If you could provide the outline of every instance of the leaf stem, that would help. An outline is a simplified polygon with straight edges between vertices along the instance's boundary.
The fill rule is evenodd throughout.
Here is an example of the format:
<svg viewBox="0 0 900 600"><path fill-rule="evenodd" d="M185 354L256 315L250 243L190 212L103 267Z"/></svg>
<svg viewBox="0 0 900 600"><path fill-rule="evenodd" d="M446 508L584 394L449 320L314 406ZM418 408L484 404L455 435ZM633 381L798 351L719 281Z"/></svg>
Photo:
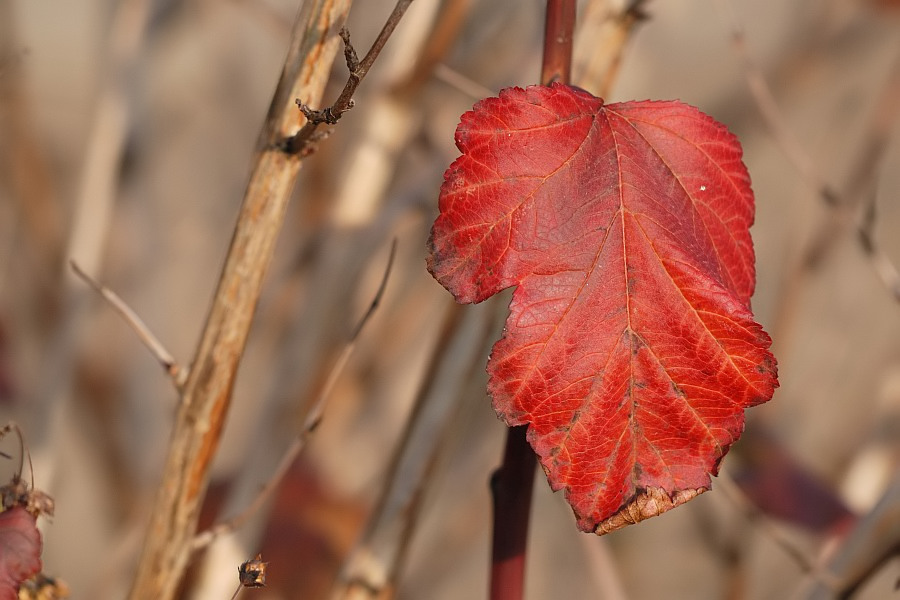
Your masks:
<svg viewBox="0 0 900 600"><path fill-rule="evenodd" d="M521 600L524 596L525 559L536 458L526 436L527 425L508 429L503 463L492 478L491 485L494 506L490 600ZM541 84L548 85L553 82L569 83L572 60L573 37L576 9L575 0L548 0L547 4Z"/></svg>
<svg viewBox="0 0 900 600"><path fill-rule="evenodd" d="M494 522L490 592L490 600L521 600L524 596L525 559L536 458L534 453L526 438L527 425L508 429L503 464L494 474L491 481L494 513Z"/></svg>
<svg viewBox="0 0 900 600"><path fill-rule="evenodd" d="M541 77L541 83L546 86L553 82L569 83L571 76L572 53L576 8L574 0L548 0L546 14L544 47Z"/></svg>

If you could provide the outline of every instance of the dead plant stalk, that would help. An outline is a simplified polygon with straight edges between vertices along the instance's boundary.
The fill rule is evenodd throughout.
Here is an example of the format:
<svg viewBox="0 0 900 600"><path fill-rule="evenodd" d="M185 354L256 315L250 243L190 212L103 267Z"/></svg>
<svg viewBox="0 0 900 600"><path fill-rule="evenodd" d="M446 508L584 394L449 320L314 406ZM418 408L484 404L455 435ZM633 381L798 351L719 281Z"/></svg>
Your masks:
<svg viewBox="0 0 900 600"><path fill-rule="evenodd" d="M294 98L302 98L311 103L320 103L332 62L341 44L337 34L349 11L351 0L312 0L303 4L295 23L287 59L258 143L259 148L215 296L182 395L139 568L130 593L131 600L165 600L173 597L186 569L201 504L208 484L209 472L229 406L236 371L243 352L266 270L271 262L276 240L301 163L301 157L284 151L284 143L301 129Z"/></svg>

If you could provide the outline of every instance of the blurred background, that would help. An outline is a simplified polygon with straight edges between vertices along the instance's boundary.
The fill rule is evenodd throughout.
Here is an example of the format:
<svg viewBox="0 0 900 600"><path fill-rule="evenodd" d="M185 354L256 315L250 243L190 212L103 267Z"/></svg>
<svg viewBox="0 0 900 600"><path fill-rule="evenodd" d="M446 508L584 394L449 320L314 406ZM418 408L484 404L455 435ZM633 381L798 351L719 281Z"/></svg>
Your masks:
<svg viewBox="0 0 900 600"><path fill-rule="evenodd" d="M900 494L895 490L900 449L900 293L890 261L900 260L900 3L883 0L818 0L730 2L646 0L639 23L627 1L580 2L575 79L609 101L681 98L727 124L742 140L757 199L756 240L758 283L753 309L773 339L782 385L771 402L750 411L746 436L725 460L723 482L682 508L602 538L578 533L570 510L538 474L528 561L528 598L814 598L824 564L849 551L842 577L862 579L858 598L885 598L894 593L900 563L883 559L900 541ZM425 247L443 172L457 154L452 137L459 116L479 98L505 87L538 82L544 1L416 0L358 93L355 106L305 163L267 280L238 380L204 515L205 525L241 510L273 471L377 290L395 238L398 253L383 300L328 400L323 421L273 500L237 533L223 537L193 563L183 598L230 598L238 565L260 551L269 563L269 587L242 594L260 599L327 598L337 577L361 578L399 598L457 599L486 597L490 530L489 476L500 460L505 433L485 394L484 362L503 322L508 297L460 309L425 270ZM66 580L74 598L123 598L133 574L170 433L177 396L165 372L118 315L67 267L70 259L122 296L183 366L191 360L228 244L259 131L283 63L298 0L0 0L0 419L20 422L33 460L35 485L56 499L56 516L43 524L45 572ZM355 3L348 24L356 47L363 54L394 5L388 0ZM766 83L779 112L765 115L751 90ZM325 100L334 99L347 76L339 58ZM743 31L744 46L735 45L735 26ZM1 449L16 454L16 443L6 439ZM618 70L606 69L621 48Z"/></svg>

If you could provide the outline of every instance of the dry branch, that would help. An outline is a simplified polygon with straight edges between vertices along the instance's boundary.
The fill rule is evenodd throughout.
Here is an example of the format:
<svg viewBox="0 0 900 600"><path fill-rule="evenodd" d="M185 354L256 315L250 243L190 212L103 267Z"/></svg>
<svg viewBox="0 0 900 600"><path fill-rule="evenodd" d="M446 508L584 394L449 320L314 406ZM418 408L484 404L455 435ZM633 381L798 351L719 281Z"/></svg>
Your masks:
<svg viewBox="0 0 900 600"><path fill-rule="evenodd" d="M637 26L647 18L644 7L648 0L628 0L624 3L611 0L593 0L586 5L581 15L575 41L572 71L575 84L603 98L607 97L618 74L626 45L631 38Z"/></svg>
<svg viewBox="0 0 900 600"><path fill-rule="evenodd" d="M900 472L896 472L892 483L872 510L866 515L858 520L833 554L825 558L823 570L824 576L813 582L805 597L811 600L829 600L835 598L849 598L883 563L896 555L900 538Z"/></svg>
<svg viewBox="0 0 900 600"><path fill-rule="evenodd" d="M264 276L272 257L275 243L301 163L300 159L277 149L280 141L295 134L299 127L293 98L302 97L318 100L322 95L331 63L338 48L336 29L345 21L351 0L318 0L305 3L296 20L287 59L258 143L259 149L212 306L184 388L146 541L130 596L132 600L165 600L173 597L186 567L201 505L208 483L208 473L227 414L237 367L244 348Z"/></svg>
<svg viewBox="0 0 900 600"><path fill-rule="evenodd" d="M245 346L254 311L301 162L302 153L286 151L285 140L295 139L305 130L315 133L312 121L299 129L291 98L309 98L320 101L337 46L334 30L344 22L352 0L320 0L304 4L295 23L289 54L258 143L259 150L210 313L184 389L160 489L151 522L148 537L131 594L131 600L172 598L193 550L191 542L208 481L208 474L228 410L236 371ZM338 101L350 104L350 97L378 56L411 0L401 0L358 69L351 72L351 79ZM311 137L300 137L303 147Z"/></svg>
<svg viewBox="0 0 900 600"><path fill-rule="evenodd" d="M316 412L308 405L323 393L315 391L323 379L331 380L335 371L328 372L323 357L347 353L344 332L337 336L332 325L346 318L354 274L375 248L381 245L396 221L396 214L384 209L385 195L400 164L397 159L420 129L421 104L400 97L396 90L409 88L410 57L427 55L435 37L432 29L440 2L428 0L404 16L406 24L395 31L388 52L382 53L372 90L357 116L351 144L334 165L338 166L338 188L329 196L331 233L323 238L307 278L315 282L314 291L302 301L306 309L289 317L290 324L281 328L282 342L278 353L273 358L272 379L261 405L244 468L238 469L223 509L225 515L238 513L257 500L260 483L259 469L278 469L287 459L280 450L290 445L298 453L296 433L284 425L285 411ZM265 522L265 512L263 508L233 533L218 536L204 557L197 588L209 594L214 594L227 564L233 564L247 553L255 550ZM293 390L289 396L301 400L297 409L288 406L285 390ZM438 17L439 27L446 27L445 19ZM462 0L452 0L443 5L459 4Z"/></svg>

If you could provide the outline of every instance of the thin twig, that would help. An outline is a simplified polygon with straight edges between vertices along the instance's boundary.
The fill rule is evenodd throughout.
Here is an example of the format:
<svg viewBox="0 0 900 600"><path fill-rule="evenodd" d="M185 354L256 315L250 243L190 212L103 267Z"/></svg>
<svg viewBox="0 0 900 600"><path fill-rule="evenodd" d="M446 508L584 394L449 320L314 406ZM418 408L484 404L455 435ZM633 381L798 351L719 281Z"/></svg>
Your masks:
<svg viewBox="0 0 900 600"><path fill-rule="evenodd" d="M316 131L321 123L336 124L343 114L354 106L353 96L361 82L366 76L404 14L413 0L399 0L387 20L381 31L364 58L360 62L350 41L349 30L342 28L340 34L344 44L345 61L350 72L348 79L341 93L332 105L320 110L313 110L300 99L295 101L307 120L303 126L296 134L285 141L284 146L286 153L305 155L313 151L312 145L317 141Z"/></svg>
<svg viewBox="0 0 900 600"><path fill-rule="evenodd" d="M218 537L240 528L252 515L258 511L278 487L305 446L308 439L321 422L325 405L350 358L357 347L360 334L382 301L394 262L396 254L397 242L396 237L392 243L388 262L379 287L366 312L360 319L331 370L325 383L306 417L303 428L283 455L274 473L247 507L236 515L195 536L191 544L192 552L197 552L207 547Z"/></svg>
<svg viewBox="0 0 900 600"><path fill-rule="evenodd" d="M839 193L822 180L812 160L792 131L782 113L762 71L752 59L747 50L743 30L732 10L728 0L718 0L720 11L728 21L733 46L741 62L747 84L759 111L770 133L786 156L807 183L821 198L827 205L836 206L840 204Z"/></svg>
<svg viewBox="0 0 900 600"><path fill-rule="evenodd" d="M865 515L858 520L836 548L830 546L824 550L820 558L825 576L816 578L801 596L809 600L848 599L886 561L896 556L900 537L900 471L896 471L892 482L875 506Z"/></svg>
<svg viewBox="0 0 900 600"><path fill-rule="evenodd" d="M243 588L243 585L239 583L233 594L231 598L231 600L235 600L238 596Z"/></svg>
<svg viewBox="0 0 900 600"><path fill-rule="evenodd" d="M390 463L385 482L365 530L342 567L330 596L331 600L379 600L389 597L390 590L396 589L396 581L407 555L411 538L416 528L426 492L434 478L439 458L447 449L462 402L461 393L472 393L468 386L459 387L459 382L471 382L483 368L483 362L496 327L505 315L506 307L493 298L478 307L463 308L456 303L449 303L443 313L443 321L434 352L430 356L412 411Z"/></svg>
<svg viewBox="0 0 900 600"><path fill-rule="evenodd" d="M187 377L187 371L181 368L171 354L138 315L115 292L91 278L75 261L71 259L70 266L74 273L84 281L99 294L121 316L137 335L141 341L151 352L173 380L177 388L181 389Z"/></svg>

